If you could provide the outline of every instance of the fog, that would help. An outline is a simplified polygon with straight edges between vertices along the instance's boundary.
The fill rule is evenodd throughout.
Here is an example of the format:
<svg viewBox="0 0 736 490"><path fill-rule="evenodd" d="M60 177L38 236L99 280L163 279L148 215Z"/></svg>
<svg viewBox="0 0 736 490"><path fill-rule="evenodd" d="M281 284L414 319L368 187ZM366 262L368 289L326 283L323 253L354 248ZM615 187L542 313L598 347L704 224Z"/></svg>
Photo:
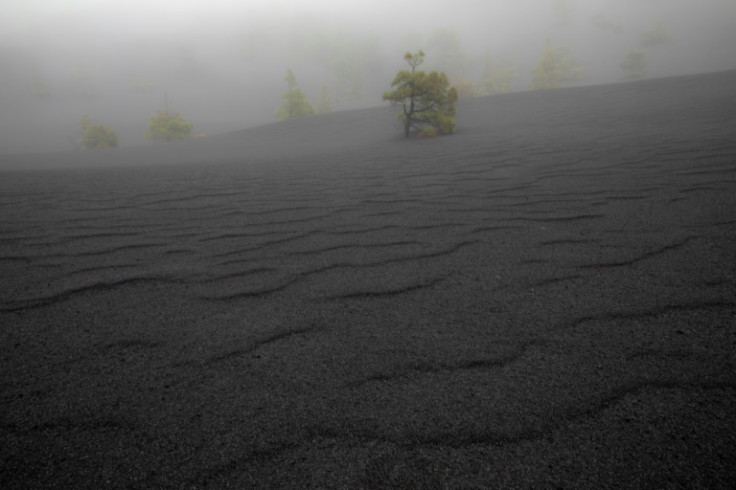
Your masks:
<svg viewBox="0 0 736 490"><path fill-rule="evenodd" d="M425 68L445 70L453 81L465 80L478 85L489 67L507 66L512 68L511 91L529 90L532 71L547 43L568 47L583 70L579 85L620 82L622 78L621 64L632 49L645 49L648 78L732 69L736 66L736 0L507 0L405 1L296 0L284 1L167 0L118 2L111 0L4 0L0 9L0 153L75 149L80 118L84 114L115 129L121 146L152 144L144 138L148 118L166 104L194 123L194 133L214 134L277 121L273 112L280 106L287 68L293 70L299 84L315 103L325 88L335 110L382 105L381 95L402 65L402 53L422 49L426 52ZM666 41L646 43L646 32L657 28L666 31Z"/></svg>

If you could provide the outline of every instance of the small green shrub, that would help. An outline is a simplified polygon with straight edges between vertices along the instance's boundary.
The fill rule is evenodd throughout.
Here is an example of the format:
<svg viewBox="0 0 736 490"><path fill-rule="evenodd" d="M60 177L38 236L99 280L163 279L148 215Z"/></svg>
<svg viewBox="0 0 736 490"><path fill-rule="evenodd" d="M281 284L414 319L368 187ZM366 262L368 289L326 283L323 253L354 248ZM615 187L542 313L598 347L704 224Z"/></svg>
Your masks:
<svg viewBox="0 0 736 490"><path fill-rule="evenodd" d="M88 116L83 116L80 123L82 132L82 135L79 142L82 147L88 149L99 149L114 148L118 147L118 140L116 134L111 128L99 123L93 123Z"/></svg>
<svg viewBox="0 0 736 490"><path fill-rule="evenodd" d="M188 138L194 125L190 122L184 119L181 115L176 112L168 110L160 110L149 120L147 133L145 137L157 141L169 141Z"/></svg>

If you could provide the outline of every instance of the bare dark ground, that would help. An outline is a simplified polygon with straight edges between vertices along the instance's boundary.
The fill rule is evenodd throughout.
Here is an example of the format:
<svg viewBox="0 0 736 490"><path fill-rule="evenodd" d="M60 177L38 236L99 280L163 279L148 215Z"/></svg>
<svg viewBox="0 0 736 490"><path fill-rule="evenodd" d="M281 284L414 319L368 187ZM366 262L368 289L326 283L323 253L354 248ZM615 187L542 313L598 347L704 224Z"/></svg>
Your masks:
<svg viewBox="0 0 736 490"><path fill-rule="evenodd" d="M733 488L736 474L736 71L623 85L521 94L473 100L460 106L458 135L427 141L402 141L392 108L332 114L215 137L205 142L104 153L4 156L0 162L0 316L0 488ZM9 169L77 166L97 168L19 171Z"/></svg>

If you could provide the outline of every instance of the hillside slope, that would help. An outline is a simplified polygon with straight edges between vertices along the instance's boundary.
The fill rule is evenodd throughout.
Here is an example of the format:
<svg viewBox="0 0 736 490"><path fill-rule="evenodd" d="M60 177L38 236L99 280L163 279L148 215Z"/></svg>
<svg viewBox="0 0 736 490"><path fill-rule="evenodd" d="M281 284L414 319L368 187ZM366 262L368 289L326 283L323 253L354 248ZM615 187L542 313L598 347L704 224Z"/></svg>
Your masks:
<svg viewBox="0 0 736 490"><path fill-rule="evenodd" d="M369 149L389 158L407 153L443 151L451 152L467 146L494 147L508 140L522 141L527 137L531 144L575 145L587 141L602 141L624 138L632 144L662 137L699 139L728 138L734 135L733 114L736 103L736 71L610 85L521 93L460 101L458 112L458 134L451 138L419 143L406 143L402 141L400 128L395 116L400 109L387 107L339 112L267 125L227 134L214 135L202 140L121 149L107 152L65 152L25 155L0 155L0 169L90 167L133 165L212 163L251 163L261 159L276 160L283 157L291 159L354 151L362 155ZM710 134L700 134L700 127Z"/></svg>
<svg viewBox="0 0 736 490"><path fill-rule="evenodd" d="M429 140L403 140L391 108L334 114L256 128L190 144L82 154L70 153L0 158L3 166L36 170L0 172L0 486L4 488L296 488L731 488L736 480L736 218L736 72L619 85L519 94L463 102L457 135Z"/></svg>

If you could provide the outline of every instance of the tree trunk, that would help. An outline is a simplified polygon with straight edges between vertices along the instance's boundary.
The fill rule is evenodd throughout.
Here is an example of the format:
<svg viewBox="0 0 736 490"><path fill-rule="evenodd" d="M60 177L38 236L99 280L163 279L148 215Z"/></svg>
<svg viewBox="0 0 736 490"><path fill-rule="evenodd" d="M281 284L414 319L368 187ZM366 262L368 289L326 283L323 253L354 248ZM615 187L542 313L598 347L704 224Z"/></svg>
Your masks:
<svg viewBox="0 0 736 490"><path fill-rule="evenodd" d="M405 125L404 129L405 133L405 138L408 138L409 136L415 104L413 90L413 83L412 86L412 93L410 97L410 106L408 112L405 107L404 113L405 111Z"/></svg>

